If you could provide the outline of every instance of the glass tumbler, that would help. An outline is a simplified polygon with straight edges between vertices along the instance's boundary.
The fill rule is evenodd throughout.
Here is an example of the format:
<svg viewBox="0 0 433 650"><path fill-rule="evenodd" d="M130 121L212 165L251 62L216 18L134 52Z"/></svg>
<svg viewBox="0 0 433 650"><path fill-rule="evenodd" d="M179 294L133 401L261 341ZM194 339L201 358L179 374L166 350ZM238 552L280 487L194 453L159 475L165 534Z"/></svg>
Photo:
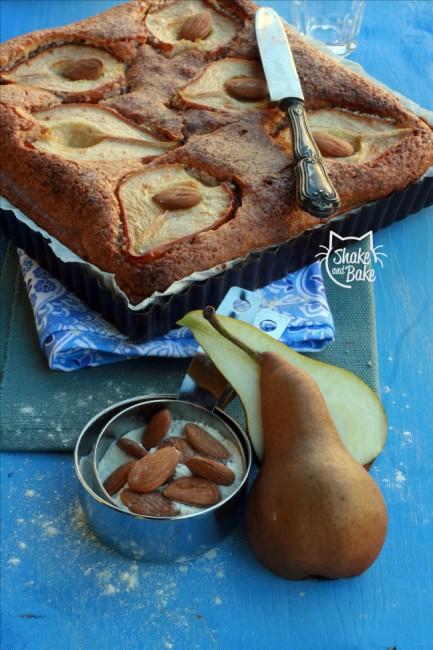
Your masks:
<svg viewBox="0 0 433 650"><path fill-rule="evenodd" d="M360 30L365 0L292 0L292 11L293 21L298 30L302 33L325 43L335 54L343 57L348 55L356 49L356 40Z"/></svg>

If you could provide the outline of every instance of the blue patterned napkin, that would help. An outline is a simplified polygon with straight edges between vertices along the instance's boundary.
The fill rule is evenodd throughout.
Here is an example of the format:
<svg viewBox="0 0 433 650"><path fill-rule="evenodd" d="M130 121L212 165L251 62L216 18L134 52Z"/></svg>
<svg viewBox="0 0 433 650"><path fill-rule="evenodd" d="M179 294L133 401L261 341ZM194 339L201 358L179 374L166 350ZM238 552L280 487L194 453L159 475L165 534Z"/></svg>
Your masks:
<svg viewBox="0 0 433 650"><path fill-rule="evenodd" d="M30 301L32 306L41 347L47 357L50 368L66 371L101 365L143 356L193 357L198 346L187 327L173 330L166 335L143 343L137 343L122 334L68 290L22 251L18 251L20 263ZM259 290L261 298L261 308L273 309L289 316L289 323L280 340L298 351L320 351L334 338L334 324L326 298L320 266L317 262Z"/></svg>

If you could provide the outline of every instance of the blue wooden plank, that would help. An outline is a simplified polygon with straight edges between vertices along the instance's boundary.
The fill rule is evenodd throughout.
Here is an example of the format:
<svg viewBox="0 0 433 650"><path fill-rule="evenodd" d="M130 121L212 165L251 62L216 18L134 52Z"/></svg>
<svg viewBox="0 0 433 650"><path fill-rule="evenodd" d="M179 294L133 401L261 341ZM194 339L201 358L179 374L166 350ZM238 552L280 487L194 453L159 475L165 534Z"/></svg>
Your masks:
<svg viewBox="0 0 433 650"><path fill-rule="evenodd" d="M62 639L62 648L102 648L139 647L141 638L146 648L213 648L281 648L284 640L285 647L310 649L325 648L389 648L396 642L401 611L394 606L397 601L409 604L413 586L399 570L399 553L394 555L393 593L384 592L384 571L390 558L390 542L374 568L358 579L329 582L289 582L276 577L257 564L247 547L242 530L213 552L190 563L162 566L132 563L105 548L93 537L79 513L75 482L69 455L4 454L2 467L5 480L3 535L3 616L16 640L7 647L21 648L21 639L29 643L28 647L44 650L52 647L53 639ZM404 632L410 648L417 648L414 630Z"/></svg>
<svg viewBox="0 0 433 650"><path fill-rule="evenodd" d="M372 470L384 491L390 514L390 528L384 551L372 569L360 578L336 582L285 582L262 569L251 556L240 530L213 554L182 566L134 565L106 549L91 537L77 513L76 488L70 456L7 453L2 456L2 626L8 650L68 648L236 648L324 650L382 650L396 646L400 650L430 650L432 646L433 596L433 442L431 398L433 391L433 305L431 285L433 241L432 209L425 210L375 236L388 257L376 283L378 343L384 401L390 420L390 443ZM355 56L370 74L432 109L432 63L433 6L431 2L371 2L367 4L359 47ZM39 27L67 23L116 4L112 2L1 1L1 40ZM288 16L289 2L268 2Z"/></svg>

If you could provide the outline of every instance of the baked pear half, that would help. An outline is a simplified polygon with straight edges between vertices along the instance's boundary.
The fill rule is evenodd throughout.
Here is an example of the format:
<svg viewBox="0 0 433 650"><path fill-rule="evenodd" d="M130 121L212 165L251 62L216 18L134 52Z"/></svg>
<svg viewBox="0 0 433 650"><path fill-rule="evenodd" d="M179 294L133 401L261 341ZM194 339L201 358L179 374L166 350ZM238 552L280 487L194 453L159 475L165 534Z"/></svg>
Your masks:
<svg viewBox="0 0 433 650"><path fill-rule="evenodd" d="M1 75L3 79L23 85L41 88L62 96L71 101L80 101L85 97L96 100L114 88L124 84L126 65L111 54L103 49L88 45L80 44L65 44L50 47L19 64L11 70Z"/></svg>
<svg viewBox="0 0 433 650"><path fill-rule="evenodd" d="M236 35L238 30L237 22L225 13L219 11L213 6L200 0L182 0L179 2L167 3L162 8L148 13L145 23L151 35L157 42L160 48L172 56L182 51L193 48L214 55L227 46Z"/></svg>
<svg viewBox="0 0 433 650"><path fill-rule="evenodd" d="M136 159L151 159L162 154L176 146L175 142L158 139L148 131L131 124L121 116L109 108L97 105L77 104L69 104L38 112L33 115L42 128L41 136L31 142L32 146L42 151L57 155L68 160L79 161L103 161Z"/></svg>
<svg viewBox="0 0 433 650"><path fill-rule="evenodd" d="M118 195L127 241L127 252L138 261L146 262L159 257L172 246L180 241L195 237L201 232L218 227L231 216L233 204L233 193L227 183L206 183L179 163L152 167L145 171L128 176L119 186Z"/></svg>
<svg viewBox="0 0 433 650"><path fill-rule="evenodd" d="M191 107L205 109L237 112L262 110L268 107L269 101L267 86L261 65L255 61L239 58L229 57L209 64L198 76L180 90L178 94L180 104L185 107Z"/></svg>
<svg viewBox="0 0 433 650"><path fill-rule="evenodd" d="M309 127L323 156L327 158L341 158L350 163L364 163L377 158L388 149L410 135L414 129L396 124L393 120L365 114L335 108L333 109L324 109L308 112L308 121ZM292 148L290 128L282 128L276 136L276 141L291 155Z"/></svg>

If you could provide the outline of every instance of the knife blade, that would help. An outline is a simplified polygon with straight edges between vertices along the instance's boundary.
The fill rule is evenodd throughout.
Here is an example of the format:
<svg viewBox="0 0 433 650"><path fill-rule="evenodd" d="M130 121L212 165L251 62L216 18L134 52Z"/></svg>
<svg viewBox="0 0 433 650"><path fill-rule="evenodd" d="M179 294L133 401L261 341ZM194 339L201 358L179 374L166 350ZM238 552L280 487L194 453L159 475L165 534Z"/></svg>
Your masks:
<svg viewBox="0 0 433 650"><path fill-rule="evenodd" d="M279 102L282 109L286 112L291 130L295 165L296 191L297 201L301 208L318 218L327 218L339 208L339 199L324 166L320 152L308 128L305 109L303 92L290 46L283 24L279 16L272 8L262 7L256 13L255 24L258 46L270 96L273 101Z"/></svg>

